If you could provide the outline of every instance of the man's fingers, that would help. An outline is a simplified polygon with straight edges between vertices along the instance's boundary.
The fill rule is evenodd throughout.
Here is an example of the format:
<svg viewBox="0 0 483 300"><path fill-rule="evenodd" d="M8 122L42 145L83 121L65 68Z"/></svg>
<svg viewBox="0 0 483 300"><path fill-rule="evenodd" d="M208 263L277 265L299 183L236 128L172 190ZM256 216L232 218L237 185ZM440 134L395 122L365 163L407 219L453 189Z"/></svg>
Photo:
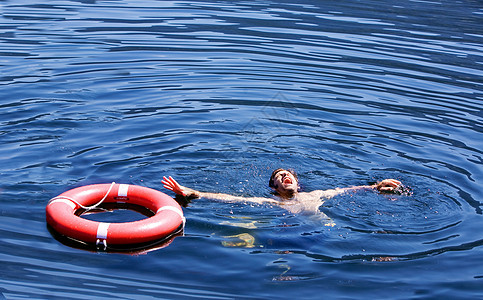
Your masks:
<svg viewBox="0 0 483 300"><path fill-rule="evenodd" d="M385 179L387 180L383 180L381 183L382 186L387 186L385 187L389 186L396 187L400 185L401 183L400 181L393 179Z"/></svg>
<svg viewBox="0 0 483 300"><path fill-rule="evenodd" d="M164 184L170 184L170 183L169 179L164 176L163 175L163 180L161 182Z"/></svg>
<svg viewBox="0 0 483 300"><path fill-rule="evenodd" d="M168 178L164 176L163 177L162 183L167 184L173 186L180 186L170 175L169 178Z"/></svg>
<svg viewBox="0 0 483 300"><path fill-rule="evenodd" d="M165 188L169 190L174 191L173 188L173 187L167 185L163 185L164 187Z"/></svg>
<svg viewBox="0 0 483 300"><path fill-rule="evenodd" d="M399 186L401 183L401 182L397 180L392 179L391 178L390 183L395 186Z"/></svg>
<svg viewBox="0 0 483 300"><path fill-rule="evenodd" d="M163 187L176 193L176 190L179 190L179 185L174 184L171 180L164 176L162 181Z"/></svg>
<svg viewBox="0 0 483 300"><path fill-rule="evenodd" d="M172 183L177 186L181 186L177 183L176 179L175 181L171 176L169 178L171 183Z"/></svg>
<svg viewBox="0 0 483 300"><path fill-rule="evenodd" d="M170 176L169 177L163 176L162 185L163 183L164 188L165 188L174 192L177 194L181 195L186 196L186 192L184 191L182 186L175 180Z"/></svg>
<svg viewBox="0 0 483 300"><path fill-rule="evenodd" d="M381 192L392 193L396 191L401 185L402 184L400 181L393 179L385 179L379 183L377 189Z"/></svg>

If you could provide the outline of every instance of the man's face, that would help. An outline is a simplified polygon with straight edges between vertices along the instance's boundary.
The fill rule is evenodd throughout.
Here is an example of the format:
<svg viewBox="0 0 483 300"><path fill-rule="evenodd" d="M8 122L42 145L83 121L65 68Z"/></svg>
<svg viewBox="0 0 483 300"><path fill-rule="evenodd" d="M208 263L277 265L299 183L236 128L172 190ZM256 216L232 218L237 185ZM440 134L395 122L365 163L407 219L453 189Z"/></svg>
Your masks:
<svg viewBox="0 0 483 300"><path fill-rule="evenodd" d="M286 170L282 170L278 172L277 172L275 176L274 177L274 181L273 181L275 189L275 190L281 194L285 194L287 192L297 192L298 188L298 182L294 175L288 171Z"/></svg>

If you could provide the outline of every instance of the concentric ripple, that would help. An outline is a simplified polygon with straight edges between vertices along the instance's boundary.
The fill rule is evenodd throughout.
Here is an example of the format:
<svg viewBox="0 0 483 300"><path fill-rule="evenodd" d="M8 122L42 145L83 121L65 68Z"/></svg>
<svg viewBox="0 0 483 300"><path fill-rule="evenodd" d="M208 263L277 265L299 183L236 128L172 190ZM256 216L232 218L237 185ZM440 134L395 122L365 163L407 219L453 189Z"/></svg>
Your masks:
<svg viewBox="0 0 483 300"><path fill-rule="evenodd" d="M483 255L481 234L483 195L481 191L483 155L482 10L479 1L277 1L54 1L46 3L3 0L0 18L0 147L2 183L0 187L0 260L3 267L0 291L7 299L34 298L243 298L320 298L322 290L327 298L481 298L483 273L478 263ZM54 240L45 225L44 207L49 199L75 186L116 181L161 189L161 176L171 175L184 185L201 190L249 196L272 196L266 184L272 168L294 167L305 191L364 184L387 178L400 179L411 193L390 196L364 190L325 200L320 216L293 215L279 207L214 202L201 199L183 209L188 220L183 236L176 237L169 246L138 256L88 252L66 246Z"/></svg>

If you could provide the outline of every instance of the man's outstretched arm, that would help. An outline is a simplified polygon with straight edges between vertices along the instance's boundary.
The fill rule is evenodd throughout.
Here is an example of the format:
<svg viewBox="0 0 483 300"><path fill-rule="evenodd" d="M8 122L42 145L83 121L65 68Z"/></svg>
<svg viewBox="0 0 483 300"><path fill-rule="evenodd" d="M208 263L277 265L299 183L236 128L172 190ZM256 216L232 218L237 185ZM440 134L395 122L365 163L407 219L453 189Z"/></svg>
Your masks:
<svg viewBox="0 0 483 300"><path fill-rule="evenodd" d="M220 193L210 193L202 192L182 186L175 180L171 177L163 177L163 186L167 189L172 191L178 195L193 199L194 198L206 198L210 199L223 201L228 202L243 202L266 203L278 203L278 201L269 198L259 197L243 197Z"/></svg>
<svg viewBox="0 0 483 300"><path fill-rule="evenodd" d="M400 186L401 186L401 182L397 180L393 179L386 179L371 185L367 185L357 186L342 188L338 188L327 190L318 190L310 192L309 194L319 195L327 198L331 198L338 195L342 194L346 192L361 190L366 189L370 189L370 190L374 189L382 193L395 193Z"/></svg>
<svg viewBox="0 0 483 300"><path fill-rule="evenodd" d="M344 188L341 190L349 191L353 190L366 189L374 189L382 193L393 193L401 186L401 182L397 180L393 179L385 179L372 185L355 186L353 187Z"/></svg>

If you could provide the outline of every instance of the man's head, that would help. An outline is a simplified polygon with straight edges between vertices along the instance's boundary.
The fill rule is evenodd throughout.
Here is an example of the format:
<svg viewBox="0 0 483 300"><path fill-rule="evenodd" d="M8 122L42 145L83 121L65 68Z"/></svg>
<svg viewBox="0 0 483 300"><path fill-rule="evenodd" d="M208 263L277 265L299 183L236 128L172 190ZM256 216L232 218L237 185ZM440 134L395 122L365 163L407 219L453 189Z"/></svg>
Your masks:
<svg viewBox="0 0 483 300"><path fill-rule="evenodd" d="M298 178L296 174L293 170L288 170L280 168L273 171L269 181L269 186L282 197L291 197L298 192Z"/></svg>

